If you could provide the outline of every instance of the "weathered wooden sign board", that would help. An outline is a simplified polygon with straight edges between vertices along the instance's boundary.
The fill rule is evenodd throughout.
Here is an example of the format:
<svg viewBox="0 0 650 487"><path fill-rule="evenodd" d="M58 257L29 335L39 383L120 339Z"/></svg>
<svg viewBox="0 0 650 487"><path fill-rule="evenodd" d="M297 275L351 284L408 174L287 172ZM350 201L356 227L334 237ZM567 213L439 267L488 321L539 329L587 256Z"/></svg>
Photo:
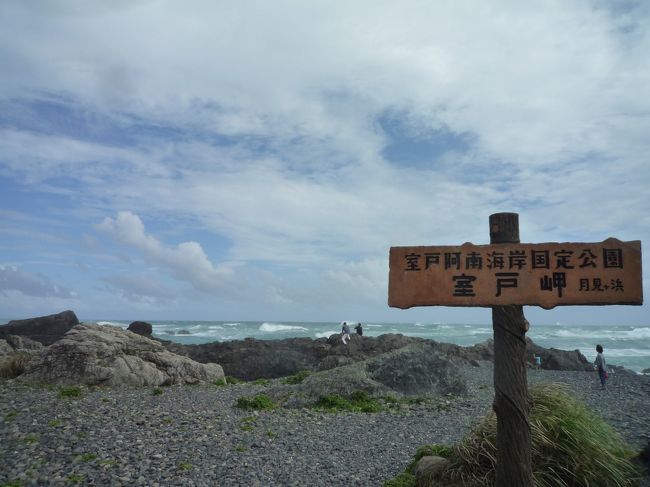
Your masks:
<svg viewBox="0 0 650 487"><path fill-rule="evenodd" d="M402 308L417 306L476 306L491 307L494 333L494 376L495 396L493 407L497 416L497 458L494 483L498 487L525 486L533 484L529 413L531 403L528 397L525 361L527 321L523 313L523 305L534 305L549 309L559 305L601 305L618 304L639 305L643 303L640 241L623 242L613 238L597 243L554 243L520 244L517 213L497 213L490 216L490 245L430 246L390 247L388 306Z"/></svg>
<svg viewBox="0 0 650 487"><path fill-rule="evenodd" d="M603 305L618 304L639 305L643 303L640 241L622 241L612 238L598 243L557 243L523 244L515 243L480 245L468 243L458 246L434 246L390 247L389 306L401 308L436 305L455 306L534 305L549 309L559 305Z"/></svg>

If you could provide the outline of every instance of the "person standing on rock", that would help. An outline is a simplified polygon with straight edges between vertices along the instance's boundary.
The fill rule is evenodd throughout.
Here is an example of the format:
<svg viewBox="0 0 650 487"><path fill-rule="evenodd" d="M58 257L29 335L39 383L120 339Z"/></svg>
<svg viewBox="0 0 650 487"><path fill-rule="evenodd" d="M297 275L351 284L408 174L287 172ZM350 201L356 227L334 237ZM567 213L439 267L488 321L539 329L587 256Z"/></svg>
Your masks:
<svg viewBox="0 0 650 487"><path fill-rule="evenodd" d="M597 368L601 384L601 389L605 389L606 382L607 378L607 367L605 359L603 353L603 348L599 343L596 347L597 355L593 365Z"/></svg>
<svg viewBox="0 0 650 487"><path fill-rule="evenodd" d="M343 322L342 329L342 342L347 345L347 341L351 340L350 339L350 328L347 322Z"/></svg>
<svg viewBox="0 0 650 487"><path fill-rule="evenodd" d="M357 335L361 336L363 335L363 331L362 324L360 323L358 323L355 328Z"/></svg>

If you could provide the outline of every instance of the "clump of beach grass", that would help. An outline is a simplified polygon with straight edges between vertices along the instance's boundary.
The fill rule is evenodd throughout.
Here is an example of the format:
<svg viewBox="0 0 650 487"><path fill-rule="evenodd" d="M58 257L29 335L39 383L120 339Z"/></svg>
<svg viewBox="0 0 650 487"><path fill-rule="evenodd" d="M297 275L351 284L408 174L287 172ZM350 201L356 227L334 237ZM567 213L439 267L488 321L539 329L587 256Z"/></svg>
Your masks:
<svg viewBox="0 0 650 487"><path fill-rule="evenodd" d="M310 372L306 370L302 370L293 375L286 377L283 381L284 384L294 385L302 383L306 377L307 378L310 374Z"/></svg>
<svg viewBox="0 0 650 487"><path fill-rule="evenodd" d="M275 402L270 398L267 395L261 394L255 396L249 397L242 397L237 400L236 406L241 409L248 410L266 410L275 409L277 406Z"/></svg>
<svg viewBox="0 0 650 487"><path fill-rule="evenodd" d="M11 379L15 378L22 374L25 371L28 364L31 359L30 355L26 353L15 353L6 358L0 367L0 378Z"/></svg>
<svg viewBox="0 0 650 487"><path fill-rule="evenodd" d="M314 406L317 409L322 409L331 412L362 412L369 413L382 411L383 407L378 401L370 396L366 391L361 390L352 393L349 399L337 394L322 396Z"/></svg>
<svg viewBox="0 0 650 487"><path fill-rule="evenodd" d="M74 399L82 397L82 391L81 387L77 386L64 386L59 389L59 398L72 398Z"/></svg>
<svg viewBox="0 0 650 487"><path fill-rule="evenodd" d="M567 385L556 383L538 385L530 391L533 404L530 416L533 478L533 487L555 487L560 486L587 487L596 485L606 487L631 487L637 484L640 472L632 462L633 453L613 428L570 394ZM450 467L445 471L443 480L462 482L466 486L479 486L493 485L496 459L496 415L492 412L452 450Z"/></svg>

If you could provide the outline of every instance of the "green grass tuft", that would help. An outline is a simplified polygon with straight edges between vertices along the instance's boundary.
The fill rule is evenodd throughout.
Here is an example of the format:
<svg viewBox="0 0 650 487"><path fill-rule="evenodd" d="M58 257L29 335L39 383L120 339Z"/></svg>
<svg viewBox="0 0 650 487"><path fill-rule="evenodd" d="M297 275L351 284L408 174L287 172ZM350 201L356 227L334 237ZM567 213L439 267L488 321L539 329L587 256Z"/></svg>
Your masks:
<svg viewBox="0 0 650 487"><path fill-rule="evenodd" d="M152 395L156 396L158 395L162 395L164 392L165 391L161 388L157 387L153 389Z"/></svg>
<svg viewBox="0 0 650 487"><path fill-rule="evenodd" d="M236 407L246 410L270 410L276 408L277 406L275 402L267 396L263 394L260 394L255 396L249 397L242 397L237 400Z"/></svg>
<svg viewBox="0 0 650 487"><path fill-rule="evenodd" d="M353 412L364 412L368 413L381 411L383 409L381 404L375 399L369 396L366 391L356 391L347 399L337 394L322 396L314 406L317 409L322 409L331 412L342 412L346 411Z"/></svg>
<svg viewBox="0 0 650 487"><path fill-rule="evenodd" d="M4 419L5 421L9 421L15 418L18 414L18 412L13 410L10 411L9 411L5 414Z"/></svg>
<svg viewBox="0 0 650 487"><path fill-rule="evenodd" d="M257 425L257 418L253 416L249 416L241 419L239 425L241 430L246 431L253 431Z"/></svg>
<svg viewBox="0 0 650 487"><path fill-rule="evenodd" d="M84 482L85 481L85 477L81 475L71 475L66 478L67 482L74 484L80 484Z"/></svg>
<svg viewBox="0 0 650 487"><path fill-rule="evenodd" d="M286 377L282 382L285 384L294 385L302 383L311 373L306 370L302 370L304 371L300 371L293 375Z"/></svg>
<svg viewBox="0 0 650 487"><path fill-rule="evenodd" d="M245 383L245 381L232 376L225 376L226 385L227 384L231 385Z"/></svg>
<svg viewBox="0 0 650 487"><path fill-rule="evenodd" d="M416 478L412 473L404 472L393 478L383 483L383 487L416 487L417 483L416 482Z"/></svg>
<svg viewBox="0 0 650 487"><path fill-rule="evenodd" d="M95 460L97 457L97 455L92 453L84 453L78 457L80 461L85 462L89 462Z"/></svg>
<svg viewBox="0 0 650 487"><path fill-rule="evenodd" d="M59 390L59 398L78 398L82 397L82 391L80 387L76 386L69 386L65 387L61 387Z"/></svg>
<svg viewBox="0 0 650 487"><path fill-rule="evenodd" d="M531 390L533 406L530 416L533 472L533 487L554 487L568 485L575 487L604 486L629 487L635 486L640 473L631 460L633 454L613 428L572 396L565 385L556 383L537 386ZM496 456L496 415L491 413L456 447L450 459L452 463L445 476L450 480L462 481L466 486L493 485Z"/></svg>

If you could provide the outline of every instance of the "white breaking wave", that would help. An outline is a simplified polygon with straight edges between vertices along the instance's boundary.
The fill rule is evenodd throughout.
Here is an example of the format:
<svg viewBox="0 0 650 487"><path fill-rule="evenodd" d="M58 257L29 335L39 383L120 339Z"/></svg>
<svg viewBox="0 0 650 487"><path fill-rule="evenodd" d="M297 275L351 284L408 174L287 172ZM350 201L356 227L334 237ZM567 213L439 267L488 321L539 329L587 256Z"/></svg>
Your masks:
<svg viewBox="0 0 650 487"><path fill-rule="evenodd" d="M643 327L630 330L616 330L602 329L576 328L572 330L558 330L544 335L548 337L579 338L588 337L594 339L600 338L616 340L619 339L637 339L650 338L650 328L646 327ZM535 335L533 332L531 335Z"/></svg>
<svg viewBox="0 0 650 487"><path fill-rule="evenodd" d="M637 349L621 349L605 348L604 353L606 359L609 357L650 357L650 351L646 349L647 350Z"/></svg>
<svg viewBox="0 0 650 487"><path fill-rule="evenodd" d="M629 332L631 337L634 338L650 338L650 327L645 327L641 328L635 328L630 332Z"/></svg>
<svg viewBox="0 0 650 487"><path fill-rule="evenodd" d="M290 325L278 324L268 323L264 323L259 327L259 331L268 332L274 332L294 330L307 331L309 330L306 327Z"/></svg>
<svg viewBox="0 0 650 487"><path fill-rule="evenodd" d="M316 331L315 336L318 338L328 338L332 335L338 334L340 332L336 330L333 331L317 332Z"/></svg>
<svg viewBox="0 0 650 487"><path fill-rule="evenodd" d="M106 326L116 326L124 328L128 326L128 325L123 324L109 321L99 321L98 320L97 325Z"/></svg>
<svg viewBox="0 0 650 487"><path fill-rule="evenodd" d="M238 326L241 324L239 323L225 323L222 325L232 327Z"/></svg>

